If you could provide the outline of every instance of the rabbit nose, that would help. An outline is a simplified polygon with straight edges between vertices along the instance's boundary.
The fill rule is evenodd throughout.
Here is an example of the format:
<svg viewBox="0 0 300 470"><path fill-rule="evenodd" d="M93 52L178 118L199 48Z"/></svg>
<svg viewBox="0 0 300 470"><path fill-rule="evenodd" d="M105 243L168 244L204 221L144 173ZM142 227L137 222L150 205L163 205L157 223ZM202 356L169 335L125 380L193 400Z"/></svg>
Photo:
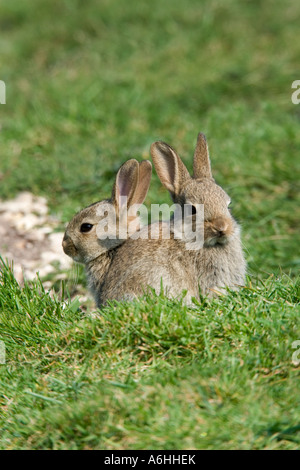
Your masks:
<svg viewBox="0 0 300 470"><path fill-rule="evenodd" d="M64 239L62 243L63 251L67 254L68 243L67 240Z"/></svg>
<svg viewBox="0 0 300 470"><path fill-rule="evenodd" d="M63 249L65 249L67 247L68 243L68 238L69 238L65 233L62 243Z"/></svg>
<svg viewBox="0 0 300 470"><path fill-rule="evenodd" d="M230 225L228 221L224 220L218 220L214 222L214 227L213 227L215 232L218 237L222 237L226 235L227 235L230 230Z"/></svg>
<svg viewBox="0 0 300 470"><path fill-rule="evenodd" d="M225 224L224 226L217 228L218 236L221 237L225 235L228 229L228 224Z"/></svg>
<svg viewBox="0 0 300 470"><path fill-rule="evenodd" d="M65 235L62 242L63 251L68 255L71 255L75 248L73 243L71 239L66 235Z"/></svg>

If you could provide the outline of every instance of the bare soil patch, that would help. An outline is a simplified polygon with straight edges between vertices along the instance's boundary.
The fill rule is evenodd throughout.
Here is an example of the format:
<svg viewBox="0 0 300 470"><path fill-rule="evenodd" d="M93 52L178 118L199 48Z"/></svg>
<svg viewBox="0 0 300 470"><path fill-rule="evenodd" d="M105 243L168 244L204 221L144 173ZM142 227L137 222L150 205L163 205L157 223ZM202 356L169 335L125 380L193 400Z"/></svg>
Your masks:
<svg viewBox="0 0 300 470"><path fill-rule="evenodd" d="M23 283L24 279L31 280L35 278L38 272L41 280L51 274L55 275L62 279L66 276L66 271L72 267L72 260L65 255L62 249L62 243L63 233L55 231L59 223L59 221L49 214L46 198L36 196L29 192L22 192L15 199L4 201L0 201L0 254L3 259L7 259L13 264L15 277L19 283Z"/></svg>

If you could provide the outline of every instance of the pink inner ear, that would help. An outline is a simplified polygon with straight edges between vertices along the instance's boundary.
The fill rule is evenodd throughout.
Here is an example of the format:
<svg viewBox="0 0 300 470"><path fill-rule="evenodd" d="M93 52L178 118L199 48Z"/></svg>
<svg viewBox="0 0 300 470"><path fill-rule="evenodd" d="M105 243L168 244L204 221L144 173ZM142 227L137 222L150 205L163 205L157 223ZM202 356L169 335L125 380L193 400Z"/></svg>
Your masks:
<svg viewBox="0 0 300 470"><path fill-rule="evenodd" d="M159 157L157 167L157 171L162 183L169 189L169 186L173 186L176 176L176 156L171 149L167 144L161 143L157 144L155 149L156 151L154 155L157 157ZM156 161L156 157L154 160L154 162Z"/></svg>
<svg viewBox="0 0 300 470"><path fill-rule="evenodd" d="M122 197L122 196L126 196L128 197L130 190L131 186L129 181L126 181L126 178L119 178L117 187L118 187L119 196Z"/></svg>
<svg viewBox="0 0 300 470"><path fill-rule="evenodd" d="M120 174L117 181L117 202L120 207L126 206L128 201L128 199L131 189L132 181L131 183L130 179L127 174L124 175Z"/></svg>

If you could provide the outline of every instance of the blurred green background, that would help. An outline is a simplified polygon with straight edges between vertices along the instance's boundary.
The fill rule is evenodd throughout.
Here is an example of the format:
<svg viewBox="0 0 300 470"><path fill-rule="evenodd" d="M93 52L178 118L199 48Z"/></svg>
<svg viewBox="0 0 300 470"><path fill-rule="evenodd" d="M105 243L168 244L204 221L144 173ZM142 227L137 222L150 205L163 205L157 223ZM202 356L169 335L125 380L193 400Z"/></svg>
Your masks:
<svg viewBox="0 0 300 470"><path fill-rule="evenodd" d="M116 170L128 158L149 158L149 147L154 140L161 139L174 146L190 169L197 133L201 131L207 135L215 178L231 196L233 213L242 224L243 237L250 273L264 277L282 270L293 275L299 270L299 203L300 105L294 105L291 100L293 80L300 79L300 43L299 39L300 5L297 0L289 0L283 3L273 0L229 1L171 0L160 1L72 0L32 0L24 2L12 0L0 3L0 79L5 81L7 89L6 104L0 106L1 141L0 158L0 198L10 198L23 189L47 196L52 211L60 217L63 226L77 210L110 194ZM169 196L154 173L147 204L170 201Z"/></svg>
<svg viewBox="0 0 300 470"><path fill-rule="evenodd" d="M242 224L245 252L252 278L245 288L209 302L203 298L191 308L162 296L148 295L138 301L108 305L100 313L84 308L77 298L65 302L46 292L39 282L19 286L10 270L0 261L0 340L6 344L6 364L0 364L0 449L299 449L299 365L292 359L299 341L299 247L300 105L292 104L292 83L300 78L300 1L176 0L153 1L95 0L0 0L0 77L7 85L6 105L0 105L0 199L12 198L20 191L28 190L47 197L51 210L61 222L58 231L81 208L110 194L117 169L127 158L148 159L150 144L160 138L175 147L190 170L198 131L207 134L215 178L232 197L232 212ZM171 201L154 171L147 204Z"/></svg>

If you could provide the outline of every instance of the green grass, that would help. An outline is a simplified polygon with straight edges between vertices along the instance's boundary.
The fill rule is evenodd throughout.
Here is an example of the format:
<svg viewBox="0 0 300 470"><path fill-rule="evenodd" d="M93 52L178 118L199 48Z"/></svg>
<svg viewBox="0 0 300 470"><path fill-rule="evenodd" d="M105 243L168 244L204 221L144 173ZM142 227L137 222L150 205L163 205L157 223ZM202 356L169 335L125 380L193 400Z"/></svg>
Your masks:
<svg viewBox="0 0 300 470"><path fill-rule="evenodd" d="M250 276L246 289L209 303L205 299L193 309L152 294L132 304L112 304L98 316L89 310L85 315L76 301L63 301L44 291L39 281L20 289L8 268L2 265L0 277L0 340L5 341L7 362L0 366L1 433L0 448L143 448L164 449L185 448L299 449L299 368L292 364L293 341L300 340L299 316L300 106L291 103L291 83L299 77L300 44L299 39L300 6L298 0L287 0L283 5L273 0L260 1L180 0L153 1L65 0L18 2L14 0L0 4L1 56L0 80L6 81L6 105L0 105L0 198L11 198L22 189L46 196L52 210L61 220L60 230L77 209L109 195L117 168L128 158L147 159L151 142L160 138L176 148L190 170L197 133L202 130L207 135L215 178L231 195L234 214L241 223ZM154 172L147 204L171 201Z"/></svg>
<svg viewBox="0 0 300 470"><path fill-rule="evenodd" d="M76 302L63 304L45 293L40 282L20 289L7 266L3 265L0 285L1 337L6 345L6 365L1 365L1 448L36 449L184 449L192 448L247 449L297 449L300 444L299 370L292 362L293 342L299 339L299 279L294 283L286 275L279 279L270 278L263 284L250 285L239 293L229 293L227 297L209 302L204 301L193 309L152 294L135 303L113 304L104 309L100 315L82 314Z"/></svg>

